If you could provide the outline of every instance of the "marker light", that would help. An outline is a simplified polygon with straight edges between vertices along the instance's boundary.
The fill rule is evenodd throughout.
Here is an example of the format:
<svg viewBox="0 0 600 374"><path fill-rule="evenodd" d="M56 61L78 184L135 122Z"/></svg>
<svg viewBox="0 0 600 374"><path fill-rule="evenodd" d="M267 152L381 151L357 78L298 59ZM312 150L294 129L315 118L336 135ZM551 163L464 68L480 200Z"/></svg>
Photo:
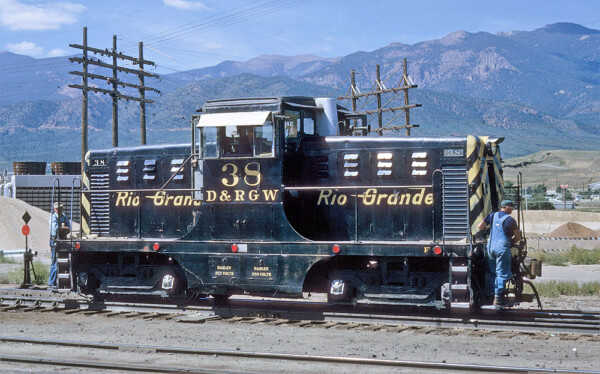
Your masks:
<svg viewBox="0 0 600 374"><path fill-rule="evenodd" d="M158 251L160 249L160 245L158 243L154 243L153 245L153 249L156 251Z"/></svg>
<svg viewBox="0 0 600 374"><path fill-rule="evenodd" d="M236 244L232 244L231 247L232 252L237 252L238 250L238 246Z"/></svg>
<svg viewBox="0 0 600 374"><path fill-rule="evenodd" d="M341 249L337 244L333 246L332 249L333 253L338 254L341 250Z"/></svg>
<svg viewBox="0 0 600 374"><path fill-rule="evenodd" d="M434 254L436 255L440 255L442 252L442 248L439 246L435 246L433 249Z"/></svg>
<svg viewBox="0 0 600 374"><path fill-rule="evenodd" d="M80 242L76 242L74 245L75 250L79 250L81 247L81 246Z"/></svg>

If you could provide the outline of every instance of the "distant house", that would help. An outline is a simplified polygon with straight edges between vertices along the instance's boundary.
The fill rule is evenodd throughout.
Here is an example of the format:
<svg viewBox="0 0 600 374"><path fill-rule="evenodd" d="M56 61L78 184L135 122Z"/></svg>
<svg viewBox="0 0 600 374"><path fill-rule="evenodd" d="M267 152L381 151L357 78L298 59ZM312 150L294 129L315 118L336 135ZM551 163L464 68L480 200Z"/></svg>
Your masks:
<svg viewBox="0 0 600 374"><path fill-rule="evenodd" d="M600 189L600 182L596 182L589 184L588 187L593 190Z"/></svg>
<svg viewBox="0 0 600 374"><path fill-rule="evenodd" d="M558 210L575 209L575 203L574 201L558 202L553 201L552 204L553 204L555 209Z"/></svg>

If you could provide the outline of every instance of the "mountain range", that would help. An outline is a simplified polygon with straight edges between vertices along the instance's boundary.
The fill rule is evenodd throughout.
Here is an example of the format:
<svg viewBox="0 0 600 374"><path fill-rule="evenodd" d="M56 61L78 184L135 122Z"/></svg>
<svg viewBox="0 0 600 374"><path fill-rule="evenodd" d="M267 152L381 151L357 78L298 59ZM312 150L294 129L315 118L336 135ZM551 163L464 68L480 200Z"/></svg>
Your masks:
<svg viewBox="0 0 600 374"><path fill-rule="evenodd" d="M335 58L324 58L312 55L287 56L271 55L259 56L244 62L225 61L215 66L162 75L160 81L147 80L147 84L160 90L162 95L148 96L157 102L147 106L149 144L189 141L190 117L206 100L230 97L299 95L314 96L346 96L349 89L350 70L356 71L356 83L362 92L371 91L375 81L375 64L381 65L381 76L387 88L399 85L402 72L402 58L408 59L408 74L419 88L410 90L410 103L421 103L422 107L411 110L411 122L421 126L412 131L412 136L475 135L505 136L504 156L514 157L546 149L600 150L600 31L569 23L556 23L535 30L493 34L485 32L472 33L457 31L442 38L413 44L393 43L370 52L362 51ZM77 161L80 155L81 91L67 87L71 83L80 83L80 78L68 72L82 69L80 65L70 63L66 57L38 59L0 51L0 168L10 167L10 162L31 160L54 161ZM109 97L90 94L89 115L89 147L109 147L111 143L111 102ZM122 101L119 107L119 145L139 144L139 111L136 103ZM361 100L358 107L373 108L374 104ZM401 95L389 105L400 106L404 101ZM403 125L403 115L391 124ZM107 89L106 82L89 81ZM401 132L389 131L388 135L403 136ZM384 123L393 119L391 114L384 117ZM384 103L394 97L384 96Z"/></svg>

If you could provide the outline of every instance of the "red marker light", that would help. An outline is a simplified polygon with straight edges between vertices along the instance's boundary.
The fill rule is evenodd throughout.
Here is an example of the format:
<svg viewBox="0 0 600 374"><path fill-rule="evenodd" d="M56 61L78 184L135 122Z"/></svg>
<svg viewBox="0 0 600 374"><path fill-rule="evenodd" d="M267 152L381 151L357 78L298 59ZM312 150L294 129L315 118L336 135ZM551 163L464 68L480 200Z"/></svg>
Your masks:
<svg viewBox="0 0 600 374"><path fill-rule="evenodd" d="M442 248L438 246L435 246L433 249L433 251L435 255L439 255L442 254Z"/></svg>
<svg viewBox="0 0 600 374"><path fill-rule="evenodd" d="M332 249L333 253L338 254L341 250L341 249L337 244L333 246Z"/></svg>
<svg viewBox="0 0 600 374"><path fill-rule="evenodd" d="M153 245L153 249L156 251L158 251L160 249L160 245L158 243L154 243Z"/></svg>
<svg viewBox="0 0 600 374"><path fill-rule="evenodd" d="M77 241L74 245L74 247L77 251L78 250L81 248L81 244L78 242Z"/></svg>
<svg viewBox="0 0 600 374"><path fill-rule="evenodd" d="M238 250L238 246L236 244L232 244L231 247L232 252L237 252Z"/></svg>

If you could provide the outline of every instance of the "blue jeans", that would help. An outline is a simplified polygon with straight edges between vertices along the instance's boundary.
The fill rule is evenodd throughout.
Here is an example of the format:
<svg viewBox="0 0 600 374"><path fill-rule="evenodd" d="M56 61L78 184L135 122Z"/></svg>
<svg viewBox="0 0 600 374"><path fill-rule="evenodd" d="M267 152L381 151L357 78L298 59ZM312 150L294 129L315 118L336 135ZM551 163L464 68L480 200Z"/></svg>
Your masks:
<svg viewBox="0 0 600 374"><path fill-rule="evenodd" d="M489 273L488 284L488 290L494 290L496 296L502 295L506 288L506 284L510 280L511 274L511 253L510 248L493 248L487 250L487 264Z"/></svg>
<svg viewBox="0 0 600 374"><path fill-rule="evenodd" d="M51 247L51 260L50 271L49 275L48 286L57 286L57 261L55 247Z"/></svg>

